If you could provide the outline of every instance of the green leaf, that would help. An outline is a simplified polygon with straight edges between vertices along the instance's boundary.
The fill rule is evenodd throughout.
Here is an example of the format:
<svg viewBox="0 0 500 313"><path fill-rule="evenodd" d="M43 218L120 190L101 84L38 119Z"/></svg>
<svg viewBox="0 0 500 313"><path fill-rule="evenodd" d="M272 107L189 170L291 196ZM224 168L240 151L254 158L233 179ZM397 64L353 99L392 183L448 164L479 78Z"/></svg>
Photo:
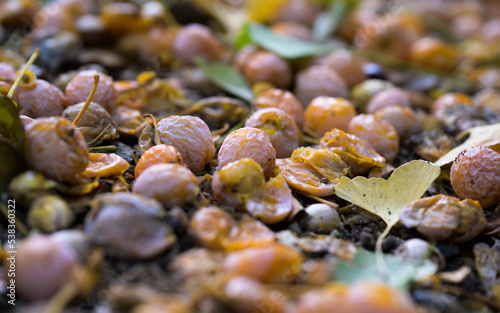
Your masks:
<svg viewBox="0 0 500 313"><path fill-rule="evenodd" d="M253 93L250 87L243 76L239 72L233 68L219 63L213 63L209 64L204 60L200 58L196 59L196 63L202 70L209 79L218 86L228 92L238 97L251 103L253 102Z"/></svg>
<svg viewBox="0 0 500 313"><path fill-rule="evenodd" d="M5 192L11 180L25 169L26 165L23 157L17 148L13 143L2 137L0 137L0 192Z"/></svg>
<svg viewBox="0 0 500 313"><path fill-rule="evenodd" d="M250 33L249 24L247 24L243 26L241 31L238 35L235 40L234 45L237 50L239 50L245 46L252 43L252 39L250 35Z"/></svg>
<svg viewBox="0 0 500 313"><path fill-rule="evenodd" d="M21 152L24 145L24 138L25 134L24 130L24 126L19 116L19 112L15 102L6 96L0 94L0 135L9 141L11 141Z"/></svg>
<svg viewBox="0 0 500 313"><path fill-rule="evenodd" d="M335 269L335 280L341 282L352 283L360 281L369 281L385 283L392 287L402 290L408 290L410 283L429 277L437 272L437 265L429 260L411 260L405 259L389 254L384 254L383 258L389 269L387 277L381 276L378 269L375 253L369 252L360 248L356 253L354 258L351 262L343 261L338 262Z"/></svg>
<svg viewBox="0 0 500 313"><path fill-rule="evenodd" d="M313 36L314 40L319 41L323 41L327 39L333 35L348 12L354 8L356 2L351 0L342 0L338 1L332 1L329 6L328 10L323 12L317 19L314 24L313 29Z"/></svg>
<svg viewBox="0 0 500 313"><path fill-rule="evenodd" d="M260 24L252 23L248 25L248 33L253 42L265 49L287 59L292 59L309 56L326 54L332 51L335 47L334 45L322 43L306 41L276 34L267 27Z"/></svg>

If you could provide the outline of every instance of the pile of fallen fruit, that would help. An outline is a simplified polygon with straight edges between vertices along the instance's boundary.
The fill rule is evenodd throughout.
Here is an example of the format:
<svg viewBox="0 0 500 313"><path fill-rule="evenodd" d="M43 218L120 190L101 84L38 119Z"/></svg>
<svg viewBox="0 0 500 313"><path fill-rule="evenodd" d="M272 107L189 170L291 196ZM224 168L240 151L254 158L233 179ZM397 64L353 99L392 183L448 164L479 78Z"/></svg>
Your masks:
<svg viewBox="0 0 500 313"><path fill-rule="evenodd" d="M0 2L0 234L0 312L84 312L115 313L200 312L335 313L500 312L500 147L500 2L493 0L395 0L162 0L99 1L91 0L7 0Z"/></svg>

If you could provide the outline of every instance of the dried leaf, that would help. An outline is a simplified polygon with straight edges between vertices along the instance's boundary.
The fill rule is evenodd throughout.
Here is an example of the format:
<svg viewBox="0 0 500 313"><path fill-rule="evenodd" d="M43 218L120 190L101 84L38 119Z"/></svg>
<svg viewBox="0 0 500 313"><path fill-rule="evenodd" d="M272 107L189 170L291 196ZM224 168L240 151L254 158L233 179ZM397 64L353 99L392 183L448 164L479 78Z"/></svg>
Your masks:
<svg viewBox="0 0 500 313"><path fill-rule="evenodd" d="M440 175L440 168L428 162L420 160L414 160L399 167L394 171L388 180L380 178L373 178L369 179L359 176L351 180L346 177L342 177L339 184L335 188L335 192L337 196L359 206L380 217L387 223L388 227L395 225L399 219L399 214L405 205L421 197L430 185Z"/></svg>
<svg viewBox="0 0 500 313"><path fill-rule="evenodd" d="M457 156L464 150L472 147L485 146L492 146L500 144L500 123L495 124L475 127L466 130L461 133L456 137L461 138L468 134L470 134L468 138L465 142L458 146L453 149L446 154L435 162L433 163L438 166L442 166L450 163L454 161Z"/></svg>
<svg viewBox="0 0 500 313"><path fill-rule="evenodd" d="M208 78L218 86L228 92L238 97L251 103L253 102L253 95L252 91L250 87L243 76L237 71L233 68L219 63L213 63L209 64L201 58L196 59L196 63L202 70Z"/></svg>
<svg viewBox="0 0 500 313"><path fill-rule="evenodd" d="M397 289L408 290L409 284L412 282L423 279L437 273L437 265L429 260L410 260L401 258L393 255L387 254L383 255L384 261L390 269L387 277L381 276L377 267L376 256L374 253L359 249L354 257L353 262L338 261L335 271L335 277L336 281L351 283L359 281L372 281L385 283Z"/></svg>

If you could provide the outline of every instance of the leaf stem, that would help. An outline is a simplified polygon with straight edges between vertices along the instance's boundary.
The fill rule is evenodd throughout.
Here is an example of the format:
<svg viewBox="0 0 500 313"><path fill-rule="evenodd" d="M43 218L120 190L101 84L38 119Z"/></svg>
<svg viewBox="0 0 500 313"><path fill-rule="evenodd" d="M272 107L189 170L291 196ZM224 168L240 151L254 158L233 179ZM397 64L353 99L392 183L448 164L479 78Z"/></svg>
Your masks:
<svg viewBox="0 0 500 313"><path fill-rule="evenodd" d="M393 225L387 224L386 228L385 229L382 233L377 239L376 244L376 258L377 264L379 271L379 273L384 281L386 282L388 279L388 272L386 264L384 259L383 256L382 246L383 240L389 233Z"/></svg>
<svg viewBox="0 0 500 313"><path fill-rule="evenodd" d="M74 126L78 126L79 123L83 117L89 106L94 96L98 86L99 80L99 75L95 74L97 75L94 75L94 84L90 93L84 105L78 114L73 121Z"/></svg>
<svg viewBox="0 0 500 313"><path fill-rule="evenodd" d="M109 151L115 151L117 150L117 146L113 145L108 145L108 146L90 147L89 148L89 152Z"/></svg>
<svg viewBox="0 0 500 313"><path fill-rule="evenodd" d="M62 287L50 301L43 312L44 313L57 313L61 312L68 303L78 294L80 290L76 282L70 281Z"/></svg>
<svg viewBox="0 0 500 313"><path fill-rule="evenodd" d="M29 234L29 229L24 224L18 217L15 217L16 224L16 228L20 231L19 232L25 236L28 236ZM6 206L2 203L0 203L0 210L5 217L7 220L8 218L8 211Z"/></svg>
<svg viewBox="0 0 500 313"><path fill-rule="evenodd" d="M15 91L20 82L28 69L30 65L32 65L38 56L41 50L37 48L33 53L23 68L18 74L14 83L10 89L7 95L8 98L12 99Z"/></svg>

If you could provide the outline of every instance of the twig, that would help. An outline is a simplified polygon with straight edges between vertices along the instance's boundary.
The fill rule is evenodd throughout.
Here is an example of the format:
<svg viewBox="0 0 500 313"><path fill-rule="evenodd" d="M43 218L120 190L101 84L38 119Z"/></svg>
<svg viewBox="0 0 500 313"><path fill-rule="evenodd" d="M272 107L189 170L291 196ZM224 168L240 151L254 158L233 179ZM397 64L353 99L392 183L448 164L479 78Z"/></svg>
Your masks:
<svg viewBox="0 0 500 313"><path fill-rule="evenodd" d="M327 205L336 210L339 208L339 205L335 203L324 199L313 195L302 191L293 190L295 192L311 199Z"/></svg>
<svg viewBox="0 0 500 313"><path fill-rule="evenodd" d="M471 299L485 304L497 312L500 310L500 306L498 302L494 299L485 296L477 293L465 290L462 289L454 286L442 286L442 291L455 295L460 296L466 297Z"/></svg>
<svg viewBox="0 0 500 313"><path fill-rule="evenodd" d="M16 217L15 218L16 223L16 227L19 231L19 232L25 236L28 236L29 234L29 229L25 226L23 222ZM2 203L0 203L0 210L5 217L7 220L8 218L8 210L6 206Z"/></svg>
<svg viewBox="0 0 500 313"><path fill-rule="evenodd" d="M78 126L79 123L83 117L89 106L94 96L98 86L99 80L99 75L95 74L97 75L94 75L94 83L91 91L84 105L78 114L73 121L74 126Z"/></svg>
<svg viewBox="0 0 500 313"><path fill-rule="evenodd" d="M21 71L19 73L14 83L11 87L7 95L8 98L12 99L12 98L17 87L20 82L24 76L30 65L32 65L38 56L40 52L40 49L36 49L33 53L28 61Z"/></svg>

